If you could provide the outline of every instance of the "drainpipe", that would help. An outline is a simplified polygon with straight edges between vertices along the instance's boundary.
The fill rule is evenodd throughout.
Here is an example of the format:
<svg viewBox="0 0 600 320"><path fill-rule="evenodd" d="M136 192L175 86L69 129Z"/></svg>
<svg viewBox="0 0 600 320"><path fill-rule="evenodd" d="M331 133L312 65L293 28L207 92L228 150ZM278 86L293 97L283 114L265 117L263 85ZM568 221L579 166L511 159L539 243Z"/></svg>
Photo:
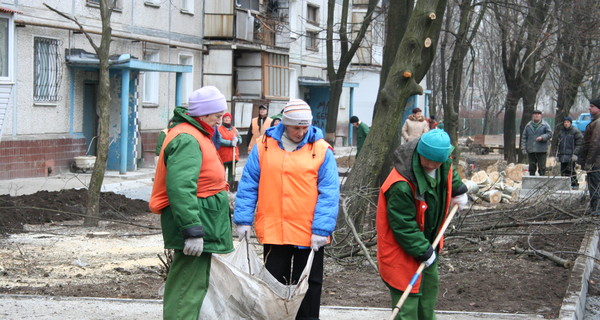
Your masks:
<svg viewBox="0 0 600 320"><path fill-rule="evenodd" d="M354 115L353 111L354 105L354 88L352 87L350 87L350 99L349 110L350 116L353 116ZM349 141L347 141L347 146L351 146L352 145L353 137L353 126L350 122L349 125Z"/></svg>
<svg viewBox="0 0 600 320"><path fill-rule="evenodd" d="M129 69L123 69L122 73L121 86L121 139L120 144L121 150L120 167L119 174L126 174L127 170L127 162L128 156L127 152L128 142L128 121L129 93L130 71Z"/></svg>
<svg viewBox="0 0 600 320"><path fill-rule="evenodd" d="M75 94L74 92L75 90L74 86L75 72L73 68L70 68L70 103L69 124L69 134L73 134L74 113L74 98Z"/></svg>

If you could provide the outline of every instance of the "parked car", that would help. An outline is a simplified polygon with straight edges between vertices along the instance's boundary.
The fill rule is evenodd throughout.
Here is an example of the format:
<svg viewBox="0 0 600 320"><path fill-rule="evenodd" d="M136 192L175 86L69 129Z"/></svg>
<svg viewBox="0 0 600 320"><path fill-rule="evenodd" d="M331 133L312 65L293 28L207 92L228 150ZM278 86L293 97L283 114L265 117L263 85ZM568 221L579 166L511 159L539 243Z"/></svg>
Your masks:
<svg viewBox="0 0 600 320"><path fill-rule="evenodd" d="M580 114L579 118L573 121L572 125L576 127L578 129L583 133L590 122L591 121L591 117L590 113L584 113Z"/></svg>

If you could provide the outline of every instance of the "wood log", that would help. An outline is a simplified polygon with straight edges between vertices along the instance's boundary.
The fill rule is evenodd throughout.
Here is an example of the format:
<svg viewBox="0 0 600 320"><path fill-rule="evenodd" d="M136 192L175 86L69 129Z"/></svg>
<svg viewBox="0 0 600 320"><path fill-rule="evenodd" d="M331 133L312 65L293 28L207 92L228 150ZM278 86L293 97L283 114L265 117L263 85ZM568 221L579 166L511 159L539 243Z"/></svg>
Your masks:
<svg viewBox="0 0 600 320"><path fill-rule="evenodd" d="M470 180L466 180L467 179L463 180L463 182L467 187L468 188L467 193L475 193L479 192L479 185L476 183Z"/></svg>
<svg viewBox="0 0 600 320"><path fill-rule="evenodd" d="M512 249L517 253L521 254L522 253L526 253L530 255L538 255L542 257L546 258L554 262L558 265L563 267L567 269L570 269L574 264L575 263L571 260L561 258L551 253L544 250L525 250L518 247L513 247Z"/></svg>
<svg viewBox="0 0 600 320"><path fill-rule="evenodd" d="M495 184L502 181L501 178L502 178L501 174L497 171L493 171L489 173L488 174L489 178L493 184Z"/></svg>
<svg viewBox="0 0 600 320"><path fill-rule="evenodd" d="M502 199L502 191L493 189L484 192L481 194L481 198L490 203L495 204L500 203Z"/></svg>
<svg viewBox="0 0 600 320"><path fill-rule="evenodd" d="M504 184L505 186L509 186L514 187L515 183L512 179L505 177L504 180Z"/></svg>
<svg viewBox="0 0 600 320"><path fill-rule="evenodd" d="M491 182L488 175L485 171L481 170L476 173L471 177L471 181L472 181L480 185L484 185L491 184Z"/></svg>
<svg viewBox="0 0 600 320"><path fill-rule="evenodd" d="M505 171L506 171L506 177L512 180L518 182L522 182L523 172L522 164L515 164L517 165L510 163L507 167Z"/></svg>

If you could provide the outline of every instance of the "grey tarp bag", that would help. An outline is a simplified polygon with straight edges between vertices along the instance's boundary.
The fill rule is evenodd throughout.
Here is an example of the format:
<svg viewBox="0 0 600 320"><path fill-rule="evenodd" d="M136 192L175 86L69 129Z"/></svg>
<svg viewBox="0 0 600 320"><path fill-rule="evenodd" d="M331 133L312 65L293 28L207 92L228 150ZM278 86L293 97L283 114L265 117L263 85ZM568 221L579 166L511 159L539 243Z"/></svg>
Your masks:
<svg viewBox="0 0 600 320"><path fill-rule="evenodd" d="M314 255L311 249L307 263L296 285L285 285L276 280L266 269L262 261L244 238L233 252L225 255L213 254L212 259L208 292L203 302L200 312L200 319L221 319L225 320L238 319L266 320L289 319L294 319L306 292L308 288L308 280Z"/></svg>

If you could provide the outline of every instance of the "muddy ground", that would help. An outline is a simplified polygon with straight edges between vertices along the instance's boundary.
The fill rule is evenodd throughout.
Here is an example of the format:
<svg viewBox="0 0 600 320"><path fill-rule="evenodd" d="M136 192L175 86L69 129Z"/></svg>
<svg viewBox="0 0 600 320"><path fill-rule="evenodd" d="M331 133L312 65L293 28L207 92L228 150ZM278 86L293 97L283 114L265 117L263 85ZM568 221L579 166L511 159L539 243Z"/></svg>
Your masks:
<svg viewBox="0 0 600 320"><path fill-rule="evenodd" d="M72 214L83 214L85 191L67 190L59 192L45 192L19 197L0 196L0 293L139 298L156 299L164 278L164 266L158 256L163 256L158 217L148 212L146 201L128 199L113 193L103 193L101 212L104 220L98 228L81 227L81 216ZM554 202L540 198L537 202L502 205L492 208L476 206L458 215L447 239L445 249L440 258L440 285L438 309L443 310L521 313L533 313L553 317L557 316L571 270L534 254L516 254L513 247L542 249L568 260L575 260L585 229L596 222L583 215L582 199ZM369 307L388 307L390 303L388 290L364 257L359 254L352 258L338 259L327 257L322 305L335 305ZM529 224L534 221L569 221L555 224ZM368 248L375 257L375 245ZM330 250L329 255L338 254Z"/></svg>

